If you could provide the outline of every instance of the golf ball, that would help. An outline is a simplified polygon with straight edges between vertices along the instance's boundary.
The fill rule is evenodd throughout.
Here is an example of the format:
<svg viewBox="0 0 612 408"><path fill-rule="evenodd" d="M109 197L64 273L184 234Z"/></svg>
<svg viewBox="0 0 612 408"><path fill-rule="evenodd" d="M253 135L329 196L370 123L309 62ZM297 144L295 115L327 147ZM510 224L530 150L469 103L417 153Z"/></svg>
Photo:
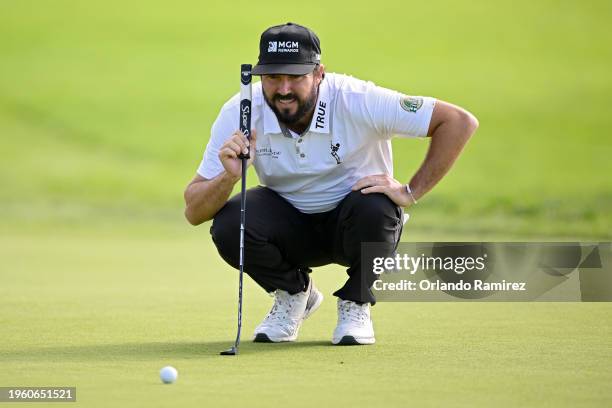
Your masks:
<svg viewBox="0 0 612 408"><path fill-rule="evenodd" d="M177 380L178 374L178 372L174 367L170 366L165 366L167 367L163 367L160 371L160 378L163 383L168 384L173 383Z"/></svg>

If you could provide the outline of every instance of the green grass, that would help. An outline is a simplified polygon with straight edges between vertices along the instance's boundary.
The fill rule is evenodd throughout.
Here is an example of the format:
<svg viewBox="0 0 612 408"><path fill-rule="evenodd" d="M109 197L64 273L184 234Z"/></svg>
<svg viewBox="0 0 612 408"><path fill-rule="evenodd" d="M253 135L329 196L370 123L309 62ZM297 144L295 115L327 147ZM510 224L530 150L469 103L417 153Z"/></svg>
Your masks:
<svg viewBox="0 0 612 408"><path fill-rule="evenodd" d="M609 102L612 95L611 3L607 1L469 2L401 2L310 1L306 4L237 2L218 4L190 1L81 2L74 0L45 1L0 1L0 378L0 385L77 385L79 406L270 406L289 399L296 406L604 406L611 405L612 322L610 304L440 304L434 303L380 304L373 308L378 345L365 348L335 348L328 345L335 321L334 291L345 277L337 265L317 269L314 276L327 298L321 310L304 325L299 343L287 345L257 345L245 341L240 358L222 359L216 353L230 344L234 334L236 275L218 258L208 235L208 223L196 229L187 226L182 215L182 191L198 166L213 121L221 105L237 90L238 65L256 60L258 37L265 27L290 20L311 26L321 37L324 62L330 72L348 73L409 94L431 95L463 106L475 113L482 125L449 175L415 207L402 239L411 241L550 240L609 241L612 237L612 147ZM406 181L421 163L427 141L395 140L395 177ZM245 314L245 340L270 306L270 299L247 280ZM170 387L159 384L157 370L168 363L180 369L180 382ZM249 185L258 182L251 171Z"/></svg>
<svg viewBox="0 0 612 408"><path fill-rule="evenodd" d="M265 26L290 19L312 25L322 38L323 58L329 71L346 72L407 93L431 95L465 106L477 115L482 126L449 176L414 209L413 231L458 236L477 233L546 237L553 239L609 239L612 235L611 141L608 134L612 126L608 106L612 83L608 74L612 59L607 21L612 14L609 1L568 1L514 2L511 6L481 1L461 4L454 2L421 3L387 2L379 7L351 2L315 3L296 9L281 1L256 8L246 2L208 9L198 2L180 1L174 3L110 2L90 4L64 0L45 6L33 1L5 2L0 5L0 119L2 158L0 201L2 219L23 222L34 212L61 224L66 221L57 205L85 207L102 217L120 209L169 214L181 212L181 190L196 170L213 121L222 103L236 91L237 65L256 58L258 36ZM421 162L427 142L399 140L394 143L397 179L407 180ZM249 8L249 16L234 12L241 7Z"/></svg>
<svg viewBox="0 0 612 408"><path fill-rule="evenodd" d="M612 309L609 304L545 303L502 304L426 303L380 303L372 309L379 343L370 347L332 347L330 341L336 318L335 303L331 294L344 278L340 267L318 268L314 276L327 299L320 310L303 325L299 343L274 345L249 343L248 338L272 301L249 280L246 285L244 340L239 358L217 356L230 345L234 334L236 275L226 268L197 232L179 235L168 230L165 237L151 237L145 230L125 229L120 237L110 231L96 236L86 232L62 231L36 237L16 233L0 241L4 283L0 289L0 321L4 338L0 348L0 385L76 385L79 406L221 406L274 406L289 398L292 406L405 406L410 403L425 407L454 406L609 406L612 400L609 390L612 374L609 363L612 352ZM179 368L179 381L168 387L158 380L158 370L167 363Z"/></svg>

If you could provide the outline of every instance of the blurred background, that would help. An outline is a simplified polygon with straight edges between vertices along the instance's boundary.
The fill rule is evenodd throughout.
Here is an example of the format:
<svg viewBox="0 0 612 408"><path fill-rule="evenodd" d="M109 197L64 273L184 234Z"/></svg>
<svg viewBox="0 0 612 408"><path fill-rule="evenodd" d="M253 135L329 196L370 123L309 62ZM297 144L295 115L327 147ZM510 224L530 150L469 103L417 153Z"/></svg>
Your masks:
<svg viewBox="0 0 612 408"><path fill-rule="evenodd" d="M157 224L186 231L190 229L182 218L182 190L194 174L208 140L210 128L222 104L238 90L237 74L240 63L256 62L259 34L269 26L291 20L311 27L321 38L324 62L329 72L347 73L408 94L435 96L467 108L479 118L481 127L450 174L415 208L403 239L603 239L612 237L612 160L610 97L612 93L611 62L610 1L468 2L420 2L386 1L374 7L369 2L317 2L288 6L285 2L254 4L248 2L208 3L181 0L173 2L87 2L60 0L51 2L25 0L0 4L0 185L0 218L5 228L87 227L134 224ZM428 141L395 140L395 176L407 181L421 162ZM248 184L258 183L253 172Z"/></svg>

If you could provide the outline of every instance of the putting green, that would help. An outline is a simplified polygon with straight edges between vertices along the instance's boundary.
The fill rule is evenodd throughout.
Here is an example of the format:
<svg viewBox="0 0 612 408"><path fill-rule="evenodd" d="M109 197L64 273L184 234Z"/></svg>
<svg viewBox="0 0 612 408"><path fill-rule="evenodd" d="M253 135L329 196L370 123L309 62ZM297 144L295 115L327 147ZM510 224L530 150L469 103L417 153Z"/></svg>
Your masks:
<svg viewBox="0 0 612 408"><path fill-rule="evenodd" d="M563 303L470 304L458 303L380 303L372 309L378 343L368 347L337 347L329 345L335 322L335 300L330 294L345 279L341 267L333 266L315 269L313 277L327 298L320 310L304 323L298 343L290 344L254 344L248 338L271 304L271 299L248 279L245 290L244 340L239 357L222 357L217 354L232 344L235 327L236 274L220 262L206 234L201 231L181 235L169 229L165 237L151 237L148 232L131 229L121 233L76 231L30 234L9 233L0 240L3 284L0 288L0 323L2 330L0 385L41 386L77 386L78 406L238 406L274 406L289 400L292 406L332 405L351 406L552 406L556 407L603 406L611 405L612 309L611 304ZM164 386L158 379L159 368L171 364L179 370L178 383Z"/></svg>

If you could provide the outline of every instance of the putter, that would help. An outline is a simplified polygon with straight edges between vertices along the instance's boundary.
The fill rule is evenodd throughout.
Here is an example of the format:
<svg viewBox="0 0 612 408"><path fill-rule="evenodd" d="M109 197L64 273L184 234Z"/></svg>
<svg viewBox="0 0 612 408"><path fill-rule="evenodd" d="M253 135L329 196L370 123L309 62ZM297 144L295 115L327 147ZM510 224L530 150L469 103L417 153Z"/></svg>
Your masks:
<svg viewBox="0 0 612 408"><path fill-rule="evenodd" d="M241 331L242 319L243 285L244 259L244 235L246 219L246 179L247 161L250 157L250 146L248 153L239 155L242 165L241 190L240 231L239 279L238 308L237 333L234 345L229 349L221 352L220 355L237 355L239 348ZM251 117L251 107L252 91L251 82L252 76L251 71L253 67L249 64L241 64L240 111L240 130L250 141Z"/></svg>

